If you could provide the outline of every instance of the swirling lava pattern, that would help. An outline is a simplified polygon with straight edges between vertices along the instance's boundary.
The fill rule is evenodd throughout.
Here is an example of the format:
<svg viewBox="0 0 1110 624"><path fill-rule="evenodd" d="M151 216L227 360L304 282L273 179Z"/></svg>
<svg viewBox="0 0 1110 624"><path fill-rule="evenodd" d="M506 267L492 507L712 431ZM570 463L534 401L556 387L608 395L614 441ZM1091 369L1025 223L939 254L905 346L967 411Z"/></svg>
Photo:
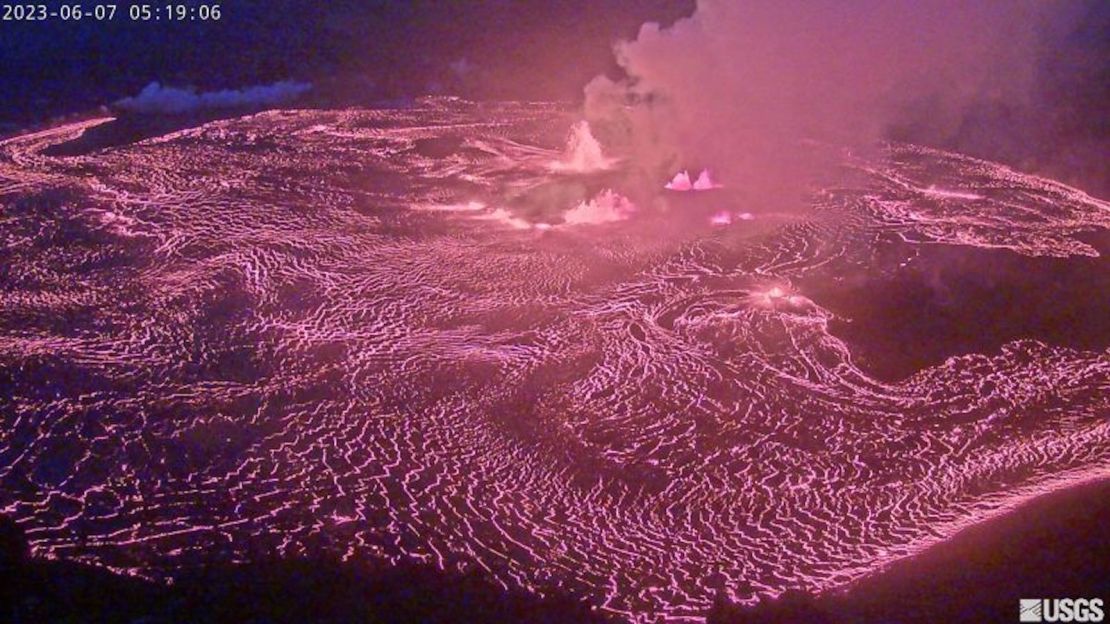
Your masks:
<svg viewBox="0 0 1110 624"><path fill-rule="evenodd" d="M985 162L910 146L891 146L881 161L848 163L862 183L818 192L805 212L762 212L722 227L708 221L725 194L672 197L613 223L532 228L528 217L497 205L514 192L571 175L550 168L573 117L553 106L429 101L405 110L277 111L218 122L82 156L50 157L43 149L76 138L105 119L72 124L0 142L0 383L0 509L24 525L38 555L76 559L161 579L206 560L327 552L350 558L413 558L445 567L477 566L502 583L535 589L568 586L632 621L699 621L719 590L741 602L794 587L818 591L840 586L1026 498L1075 481L1110 475L1110 354L1017 339L993 353L956 356L897 382L880 382L855 364L850 346L827 331L832 314L798 287L806 275L883 262L885 245L999 247L1030 256L1098 256L1077 234L1110 228L1110 206L1073 189Z"/></svg>

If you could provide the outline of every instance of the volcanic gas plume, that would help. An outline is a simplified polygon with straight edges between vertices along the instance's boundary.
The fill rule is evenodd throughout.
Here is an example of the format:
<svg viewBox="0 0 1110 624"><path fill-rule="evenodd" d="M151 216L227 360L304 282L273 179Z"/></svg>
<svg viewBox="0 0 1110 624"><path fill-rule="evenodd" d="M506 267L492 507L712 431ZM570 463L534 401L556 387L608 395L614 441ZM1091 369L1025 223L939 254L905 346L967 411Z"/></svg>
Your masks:
<svg viewBox="0 0 1110 624"><path fill-rule="evenodd" d="M1054 54L1048 32L1079 20L1078 2L992 1L987 2L882 0L836 2L699 0L694 14L669 26L646 23L635 40L618 43L614 49L624 77L599 76L586 87L586 116L612 140L625 142L639 165L669 176L684 168L712 166L721 178L742 186L753 199L781 208L805 206L799 187L828 175L839 162L838 149L866 150L896 127L912 127L918 136L941 140L969 134L968 115L975 107L1002 106L1011 111L1012 125L992 127L991 145L1032 138L1022 134L1029 125L1049 123L1050 109L1034 93L1043 58ZM835 147L830 154L811 149L814 141Z"/></svg>

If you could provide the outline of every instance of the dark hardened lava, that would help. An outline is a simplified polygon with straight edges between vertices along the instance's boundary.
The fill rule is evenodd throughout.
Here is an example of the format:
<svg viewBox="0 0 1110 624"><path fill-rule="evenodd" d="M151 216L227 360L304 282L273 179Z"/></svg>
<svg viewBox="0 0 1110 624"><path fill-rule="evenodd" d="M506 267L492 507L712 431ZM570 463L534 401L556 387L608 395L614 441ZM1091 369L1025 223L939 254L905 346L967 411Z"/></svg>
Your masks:
<svg viewBox="0 0 1110 624"><path fill-rule="evenodd" d="M1008 250L981 249L951 245L913 245L893 241L885 253L907 263L903 266L881 266L836 274L830 271L808 276L798 284L811 298L837 315L829 324L829 331L849 343L860 366L881 380L898 381L917 371L943 362L948 357L973 353L995 353L1006 343L1025 338L1076 349L1103 351L1110 346L1110 298L1099 294L1110 292L1110 234L1103 232L1077 236L1101 251L1099 257L1060 258L1030 257Z"/></svg>

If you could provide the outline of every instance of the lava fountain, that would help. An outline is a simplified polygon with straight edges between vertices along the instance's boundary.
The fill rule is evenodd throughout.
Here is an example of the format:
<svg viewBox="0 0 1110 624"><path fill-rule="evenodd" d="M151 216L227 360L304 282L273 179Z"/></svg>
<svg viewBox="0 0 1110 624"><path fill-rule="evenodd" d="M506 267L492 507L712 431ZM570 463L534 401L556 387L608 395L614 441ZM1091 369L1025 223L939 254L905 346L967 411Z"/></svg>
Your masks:
<svg viewBox="0 0 1110 624"><path fill-rule="evenodd" d="M614 164L613 160L606 157L603 152L601 144L592 133L590 124L584 120L574 124L569 135L562 159L551 164L551 170L574 173L586 173L607 170Z"/></svg>

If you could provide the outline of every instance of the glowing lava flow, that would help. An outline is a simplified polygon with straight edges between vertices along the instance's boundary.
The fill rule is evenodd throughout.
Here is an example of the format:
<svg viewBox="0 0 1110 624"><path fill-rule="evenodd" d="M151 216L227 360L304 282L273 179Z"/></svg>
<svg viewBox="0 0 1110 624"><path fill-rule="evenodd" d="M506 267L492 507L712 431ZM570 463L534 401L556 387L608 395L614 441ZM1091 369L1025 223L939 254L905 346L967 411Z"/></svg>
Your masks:
<svg viewBox="0 0 1110 624"><path fill-rule="evenodd" d="M561 208L568 223L608 223L536 236L538 225L497 205L506 188L539 187L555 178L549 166L570 117L556 105L484 105L437 99L391 111L271 111L73 157L47 157L43 149L81 134L77 125L0 141L0 376L8 381L0 399L0 509L21 523L39 556L64 557L166 580L213 561L311 553L384 561L411 558L445 568L468 567L520 588L569 587L627 621L700 621L719 592L742 602L792 589L836 588L1025 499L1082 479L1110 475L1110 354L1023 338L986 353L966 352L892 383L879 381L857 366L852 347L828 331L832 314L803 290L807 278L850 279L863 267L889 272L890 245L1004 249L1027 256L1098 257L1080 235L1110 228L1110 206L1073 189L982 161L910 146L893 146L891 157L859 165L864 183L818 193L808 214L742 238L716 228L689 228L682 210L655 215L657 228L626 216L630 202L612 193ZM977 201L923 194L929 184L975 190Z"/></svg>
<svg viewBox="0 0 1110 624"><path fill-rule="evenodd" d="M921 192L932 197L974 200L984 199L982 195L961 191L957 191L942 189L931 185L925 189L917 189Z"/></svg>

